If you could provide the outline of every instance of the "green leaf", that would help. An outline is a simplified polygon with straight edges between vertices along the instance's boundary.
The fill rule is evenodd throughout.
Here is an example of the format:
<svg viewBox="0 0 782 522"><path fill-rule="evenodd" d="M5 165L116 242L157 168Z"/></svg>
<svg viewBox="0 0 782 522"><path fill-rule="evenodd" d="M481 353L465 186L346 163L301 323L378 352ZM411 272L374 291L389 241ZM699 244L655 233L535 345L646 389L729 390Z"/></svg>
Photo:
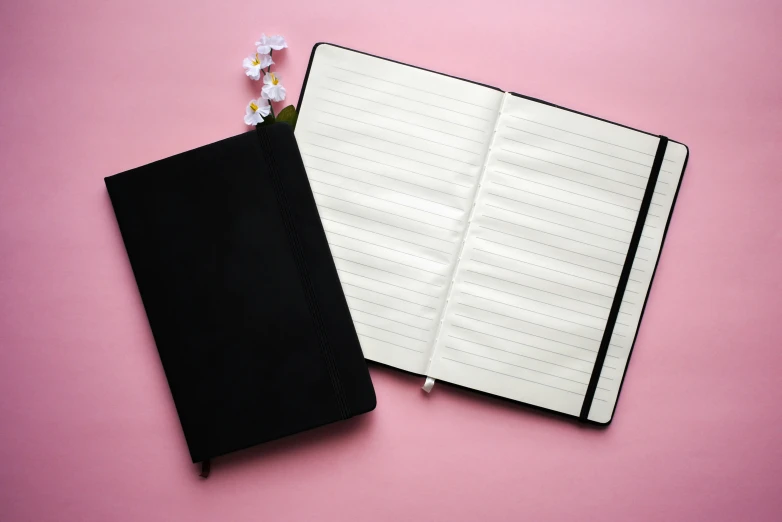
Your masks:
<svg viewBox="0 0 782 522"><path fill-rule="evenodd" d="M285 122L292 126L291 127L295 128L296 123L298 115L294 106L290 105L281 110L276 117L276 122Z"/></svg>

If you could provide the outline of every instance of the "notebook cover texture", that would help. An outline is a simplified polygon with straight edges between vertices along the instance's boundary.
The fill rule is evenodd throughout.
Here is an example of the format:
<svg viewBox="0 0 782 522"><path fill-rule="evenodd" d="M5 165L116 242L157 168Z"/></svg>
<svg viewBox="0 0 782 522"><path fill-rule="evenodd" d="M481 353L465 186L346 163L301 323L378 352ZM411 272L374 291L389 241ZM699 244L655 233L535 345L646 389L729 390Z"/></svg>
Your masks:
<svg viewBox="0 0 782 522"><path fill-rule="evenodd" d="M376 405L375 394L291 127L281 123L264 127L106 178L106 184L193 462L197 462L372 410Z"/></svg>

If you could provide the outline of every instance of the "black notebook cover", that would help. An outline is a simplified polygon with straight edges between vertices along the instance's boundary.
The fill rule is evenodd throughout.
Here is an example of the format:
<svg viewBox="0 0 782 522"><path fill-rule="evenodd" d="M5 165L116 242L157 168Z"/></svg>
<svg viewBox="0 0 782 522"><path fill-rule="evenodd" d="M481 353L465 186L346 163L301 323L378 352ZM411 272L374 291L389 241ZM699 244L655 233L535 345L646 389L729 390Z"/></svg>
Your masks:
<svg viewBox="0 0 782 522"><path fill-rule="evenodd" d="M265 127L112 176L105 180L192 458L196 462L372 410L377 401L291 127L282 123Z"/></svg>

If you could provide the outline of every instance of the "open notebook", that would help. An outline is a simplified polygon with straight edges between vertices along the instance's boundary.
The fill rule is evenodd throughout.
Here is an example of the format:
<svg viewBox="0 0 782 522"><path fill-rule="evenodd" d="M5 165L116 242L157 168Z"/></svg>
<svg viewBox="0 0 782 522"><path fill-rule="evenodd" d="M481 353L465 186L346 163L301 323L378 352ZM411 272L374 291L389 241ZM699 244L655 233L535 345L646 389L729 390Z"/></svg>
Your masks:
<svg viewBox="0 0 782 522"><path fill-rule="evenodd" d="M437 379L595 422L609 423L613 414L688 155L688 149L680 143L526 97L329 44L315 45L300 101L296 135L365 358L426 376L427 391Z"/></svg>

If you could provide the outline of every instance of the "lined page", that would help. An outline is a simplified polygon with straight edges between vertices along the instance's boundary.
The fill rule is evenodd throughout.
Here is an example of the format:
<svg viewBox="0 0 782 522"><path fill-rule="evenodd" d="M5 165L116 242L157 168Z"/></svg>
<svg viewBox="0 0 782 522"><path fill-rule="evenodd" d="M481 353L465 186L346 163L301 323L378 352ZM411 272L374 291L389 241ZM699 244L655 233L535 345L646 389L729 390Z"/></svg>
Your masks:
<svg viewBox="0 0 782 522"><path fill-rule="evenodd" d="M365 357L415 373L425 372L474 197L499 110L502 93L489 88L322 43L315 51L295 133Z"/></svg>
<svg viewBox="0 0 782 522"><path fill-rule="evenodd" d="M452 292L430 370L429 376L572 415L579 414L629 245L659 138L534 101L509 95L503 107ZM612 401L622 377L624 353L618 347L607 356L595 401L613 409ZM620 321L629 326L642 300L645 269L639 266L632 269L633 291L624 303ZM661 199L674 191L675 184L666 189L655 189L655 213L663 223L667 212ZM632 343L630 326L616 332ZM643 248L638 255L652 261L654 252ZM654 236L648 236L643 245L651 249Z"/></svg>
<svg viewBox="0 0 782 522"><path fill-rule="evenodd" d="M647 216L638 250L633 262L633 270L628 283L604 364L601 373L602 386L596 392L588 418L597 422L605 423L611 420L621 384L639 324L645 300L650 288L652 278L662 245L663 238L688 153L687 148L679 143L669 141L666 151L649 212ZM636 158L651 165L653 157L646 157L636 153Z"/></svg>

